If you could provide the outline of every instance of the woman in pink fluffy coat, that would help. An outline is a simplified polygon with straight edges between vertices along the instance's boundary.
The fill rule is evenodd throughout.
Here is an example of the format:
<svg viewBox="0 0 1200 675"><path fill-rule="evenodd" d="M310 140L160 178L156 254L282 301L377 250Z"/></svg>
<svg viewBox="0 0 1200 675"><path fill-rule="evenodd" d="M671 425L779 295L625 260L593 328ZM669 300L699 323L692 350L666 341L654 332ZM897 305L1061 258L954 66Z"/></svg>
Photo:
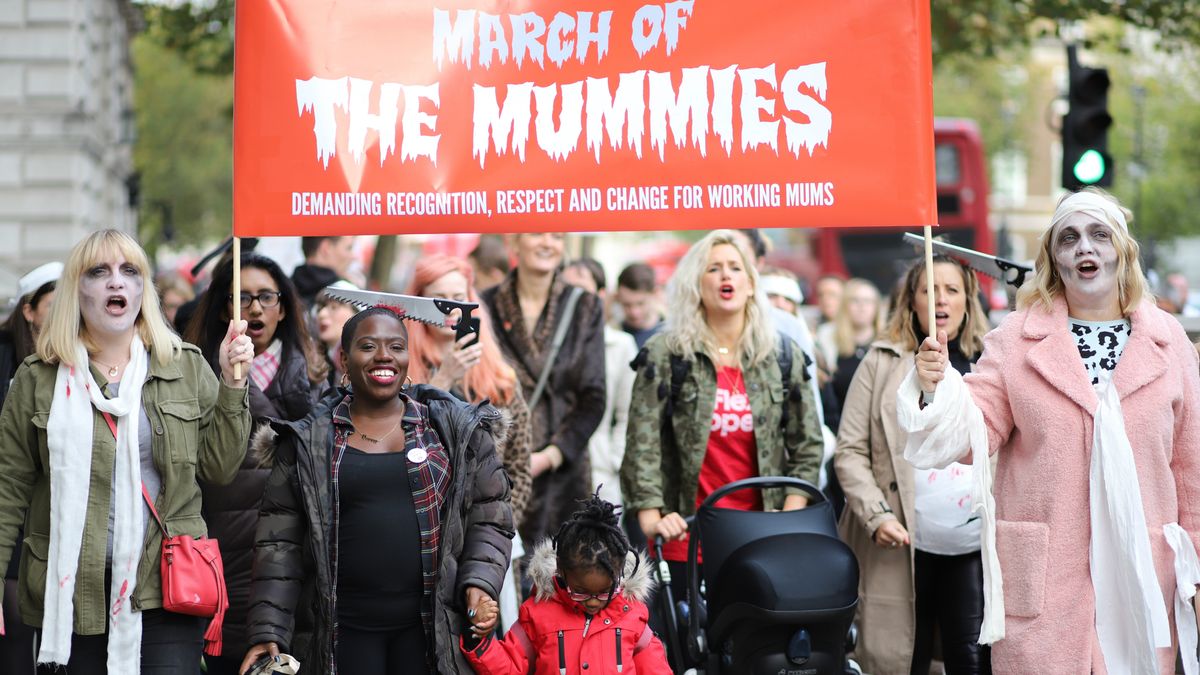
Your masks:
<svg viewBox="0 0 1200 675"><path fill-rule="evenodd" d="M982 359L965 379L947 366L944 337L926 339L898 395L898 419L910 434L905 458L928 467L967 457L975 462L976 500L982 518L986 608L980 642L993 643L992 659L995 672L1076 674L1103 673L1173 673L1177 646L1195 667L1197 631L1192 601L1200 575L1195 546L1200 528L1200 380L1196 353L1176 319L1156 308L1138 263L1139 247L1128 231L1131 214L1106 192L1090 189L1064 196L1040 242L1035 277L1018 293L1018 309L986 338ZM998 452L994 489L986 456Z"/></svg>

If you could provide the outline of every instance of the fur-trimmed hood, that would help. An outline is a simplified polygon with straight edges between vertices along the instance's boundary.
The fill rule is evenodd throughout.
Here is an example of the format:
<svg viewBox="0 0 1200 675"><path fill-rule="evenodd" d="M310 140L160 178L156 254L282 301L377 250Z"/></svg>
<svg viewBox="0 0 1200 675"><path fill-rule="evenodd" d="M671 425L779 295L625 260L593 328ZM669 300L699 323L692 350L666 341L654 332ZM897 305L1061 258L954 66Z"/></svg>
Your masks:
<svg viewBox="0 0 1200 675"><path fill-rule="evenodd" d="M415 400L427 406L433 399L447 399L464 406L469 405L474 408L488 408L493 414L487 416L487 428L496 446L501 448L508 435L512 416L507 410L496 408L486 401L476 405L466 404L446 392L423 385L417 385L407 394ZM255 427L251 437L249 453L261 468L271 468L274 463L278 434L276 425L296 428L311 422L310 418L294 423L284 422L272 419L267 419ZM328 415L347 393L344 389L339 388L326 393L312 415Z"/></svg>
<svg viewBox="0 0 1200 675"><path fill-rule="evenodd" d="M557 557L556 550L551 539L547 538L540 541L534 548L527 571L534 585L536 600L540 602L551 599L555 594L554 578L557 573ZM644 554L632 550L627 554L624 570L622 594L645 604L650 600L656 583L651 573L651 562Z"/></svg>

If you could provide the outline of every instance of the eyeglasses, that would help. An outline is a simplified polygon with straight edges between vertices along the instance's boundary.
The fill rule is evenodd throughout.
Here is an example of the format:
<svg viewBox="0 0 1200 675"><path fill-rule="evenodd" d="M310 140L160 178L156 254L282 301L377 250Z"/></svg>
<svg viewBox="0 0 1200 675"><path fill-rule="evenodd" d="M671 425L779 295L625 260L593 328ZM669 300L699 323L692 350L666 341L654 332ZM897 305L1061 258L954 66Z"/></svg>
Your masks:
<svg viewBox="0 0 1200 675"><path fill-rule="evenodd" d="M569 586L562 577L559 577L559 583L573 601L581 603L594 599L604 603L609 602L612 598L621 594L623 589L619 582L613 591L593 594L583 593L576 591Z"/></svg>
<svg viewBox="0 0 1200 675"><path fill-rule="evenodd" d="M263 309L278 306L282 293L277 291L263 291L257 294L241 293L239 299L240 306L244 309L249 309L253 302L257 300ZM231 293L227 298L230 302L234 301Z"/></svg>

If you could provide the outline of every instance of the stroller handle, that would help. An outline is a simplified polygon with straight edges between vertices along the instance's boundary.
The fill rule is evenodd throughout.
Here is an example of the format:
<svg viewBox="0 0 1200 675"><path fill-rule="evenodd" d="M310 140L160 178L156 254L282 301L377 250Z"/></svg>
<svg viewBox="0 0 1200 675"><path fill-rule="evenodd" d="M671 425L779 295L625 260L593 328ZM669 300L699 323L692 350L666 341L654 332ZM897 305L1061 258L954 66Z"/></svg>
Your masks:
<svg viewBox="0 0 1200 675"><path fill-rule="evenodd" d="M703 502L700 507L701 509L711 507L718 501L730 493L737 491L749 489L785 488L796 488L806 493L809 497L812 504L819 503L827 500L826 496L818 487L807 481L798 478L783 476L760 476L735 481L722 486L710 494Z"/></svg>

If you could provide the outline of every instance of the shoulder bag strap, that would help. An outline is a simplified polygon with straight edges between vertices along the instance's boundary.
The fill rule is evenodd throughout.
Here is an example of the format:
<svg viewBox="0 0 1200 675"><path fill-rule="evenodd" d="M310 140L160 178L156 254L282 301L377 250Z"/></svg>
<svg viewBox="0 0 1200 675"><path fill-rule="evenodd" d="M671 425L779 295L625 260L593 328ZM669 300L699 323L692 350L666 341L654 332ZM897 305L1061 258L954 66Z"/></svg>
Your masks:
<svg viewBox="0 0 1200 675"><path fill-rule="evenodd" d="M165 538L167 535L167 531L157 511L153 500L149 494L143 481L141 488L143 497L162 532ZM115 439L117 436L117 423L108 412L101 411L107 424Z"/></svg>
<svg viewBox="0 0 1200 675"><path fill-rule="evenodd" d="M532 395L529 401L528 406L531 411L535 410L545 389L551 369L560 350L573 317L578 300L584 291L578 287L571 287L567 297L563 313L554 333L551 347Z"/></svg>

